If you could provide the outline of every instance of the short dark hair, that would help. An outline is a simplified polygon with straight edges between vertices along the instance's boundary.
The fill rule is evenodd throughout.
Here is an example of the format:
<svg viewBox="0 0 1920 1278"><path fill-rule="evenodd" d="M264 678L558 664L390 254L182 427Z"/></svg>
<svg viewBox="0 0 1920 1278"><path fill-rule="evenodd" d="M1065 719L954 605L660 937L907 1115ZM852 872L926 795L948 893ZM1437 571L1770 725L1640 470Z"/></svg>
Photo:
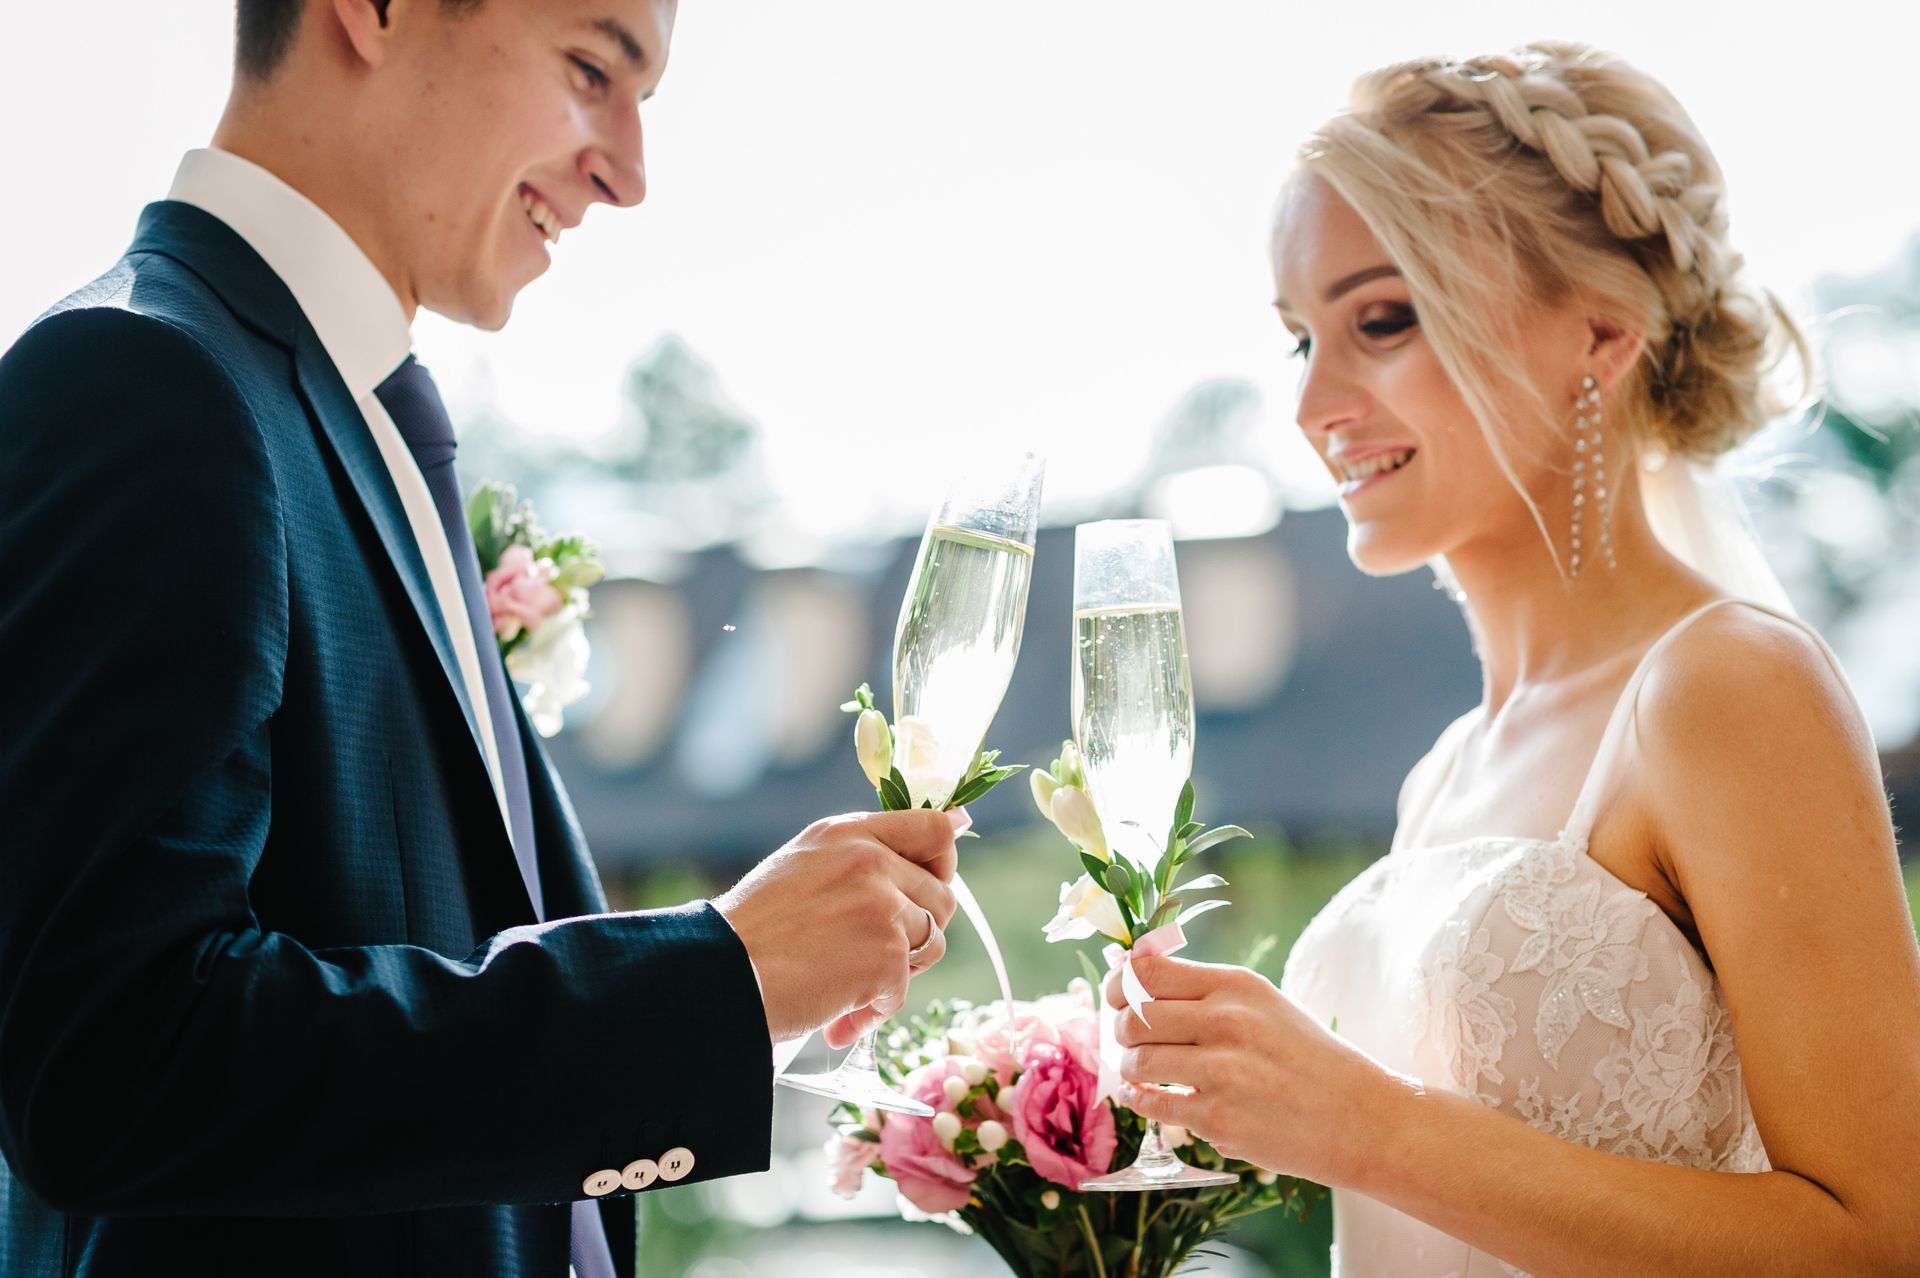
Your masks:
<svg viewBox="0 0 1920 1278"><path fill-rule="evenodd" d="M266 80L277 69L291 48L306 0L237 0L235 56L236 69L245 79ZM482 0L441 0L446 8L476 9Z"/></svg>
<svg viewBox="0 0 1920 1278"><path fill-rule="evenodd" d="M300 18L304 0L238 0L236 15L235 67L244 78L267 79L283 60L292 43Z"/></svg>

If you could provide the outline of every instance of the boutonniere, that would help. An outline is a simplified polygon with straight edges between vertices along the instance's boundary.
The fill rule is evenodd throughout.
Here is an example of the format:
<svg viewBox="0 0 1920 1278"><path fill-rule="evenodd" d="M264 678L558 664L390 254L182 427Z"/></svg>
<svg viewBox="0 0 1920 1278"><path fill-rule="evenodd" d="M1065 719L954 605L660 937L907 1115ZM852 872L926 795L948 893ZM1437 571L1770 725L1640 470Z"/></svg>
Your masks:
<svg viewBox="0 0 1920 1278"><path fill-rule="evenodd" d="M530 502L518 500L514 487L483 480L469 497L466 514L483 574L487 606L497 642L511 677L525 686L522 701L535 728L544 737L560 731L564 710L590 690L584 676L590 654L582 623L590 614L588 590L605 576L596 545L584 536L551 536L540 527Z"/></svg>
<svg viewBox="0 0 1920 1278"><path fill-rule="evenodd" d="M1227 825L1210 829L1193 818L1195 795L1191 780L1184 785L1165 842L1154 841L1160 854L1152 866L1114 848L1094 806L1080 753L1070 739L1047 770L1032 772L1032 792L1041 813L1076 847L1084 872L1074 883L1062 884L1058 914L1044 928L1047 941L1079 940L1098 935L1130 950L1172 923L1162 937L1179 938L1181 927L1193 918L1229 903L1220 897L1187 904L1192 894L1228 886L1222 877L1212 873L1177 882L1177 874L1193 857L1219 844L1251 835L1239 826Z"/></svg>

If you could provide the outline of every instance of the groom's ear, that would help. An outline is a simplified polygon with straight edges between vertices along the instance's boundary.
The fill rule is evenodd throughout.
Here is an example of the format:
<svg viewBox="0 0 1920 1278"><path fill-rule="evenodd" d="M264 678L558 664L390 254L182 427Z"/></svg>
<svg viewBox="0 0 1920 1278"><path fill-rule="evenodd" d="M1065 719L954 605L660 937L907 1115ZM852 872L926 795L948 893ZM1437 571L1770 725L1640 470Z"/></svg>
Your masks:
<svg viewBox="0 0 1920 1278"><path fill-rule="evenodd" d="M388 57L396 22L413 19L420 6L411 0L326 0L351 56L370 69L382 66Z"/></svg>

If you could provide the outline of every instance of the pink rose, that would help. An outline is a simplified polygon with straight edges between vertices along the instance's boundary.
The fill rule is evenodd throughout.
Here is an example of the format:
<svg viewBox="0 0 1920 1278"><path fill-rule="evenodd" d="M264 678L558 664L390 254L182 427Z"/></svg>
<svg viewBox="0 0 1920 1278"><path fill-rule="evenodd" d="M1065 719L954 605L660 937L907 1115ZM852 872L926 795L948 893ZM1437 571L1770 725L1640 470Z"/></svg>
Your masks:
<svg viewBox="0 0 1920 1278"><path fill-rule="evenodd" d="M566 603L565 596L552 584L528 547L514 544L505 550L499 563L485 578L485 593L490 617L497 636L502 641L511 640L523 630L531 630L560 612Z"/></svg>
<svg viewBox="0 0 1920 1278"><path fill-rule="evenodd" d="M1015 1134L1038 1175L1074 1190L1083 1181L1106 1173L1116 1147L1116 1127L1112 1111L1099 1095L1098 1073L1083 1066L1066 1047L1039 1042L1027 1052L1020 1078L1007 1098Z"/></svg>
<svg viewBox="0 0 1920 1278"><path fill-rule="evenodd" d="M882 1145L858 1135L836 1135L826 1141L825 1152L832 1190L837 1194L848 1199L856 1197L862 1184L864 1170L879 1157Z"/></svg>
<svg viewBox="0 0 1920 1278"><path fill-rule="evenodd" d="M932 1119L889 1113L881 1129L879 1156L904 1197L922 1211L933 1215L965 1207L977 1169L944 1145L934 1133ZM963 1059L954 1056L930 1063L910 1073L903 1082L902 1091L939 1111L952 1112L956 1105L945 1097L945 1083L948 1077L962 1076ZM967 1126L986 1118L1005 1119L1001 1111L985 1098L975 1098L976 1116Z"/></svg>
<svg viewBox="0 0 1920 1278"><path fill-rule="evenodd" d="M1100 1034L1099 1019L1087 1000L1073 993L1048 995L1033 1003L1016 1002L1011 1019L1001 1012L997 1003L981 1020L974 1043L974 1055L990 1068L1003 1086L1011 1086L1018 1069L1015 1051L1023 1058L1036 1044L1047 1043L1064 1049L1078 1065L1096 1074L1099 1070Z"/></svg>

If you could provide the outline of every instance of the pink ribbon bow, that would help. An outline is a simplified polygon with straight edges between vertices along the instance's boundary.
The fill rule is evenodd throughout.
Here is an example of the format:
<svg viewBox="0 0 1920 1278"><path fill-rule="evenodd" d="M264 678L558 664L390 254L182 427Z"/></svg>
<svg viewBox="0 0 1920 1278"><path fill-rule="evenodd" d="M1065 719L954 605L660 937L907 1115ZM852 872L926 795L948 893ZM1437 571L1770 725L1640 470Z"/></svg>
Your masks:
<svg viewBox="0 0 1920 1278"><path fill-rule="evenodd" d="M1138 957L1176 953L1188 944L1178 921L1174 920L1150 931L1136 940L1130 950L1111 943L1102 950L1110 969L1120 970L1123 995L1128 1006L1143 1023L1148 1023L1143 1006L1154 999L1134 971L1132 960Z"/></svg>

